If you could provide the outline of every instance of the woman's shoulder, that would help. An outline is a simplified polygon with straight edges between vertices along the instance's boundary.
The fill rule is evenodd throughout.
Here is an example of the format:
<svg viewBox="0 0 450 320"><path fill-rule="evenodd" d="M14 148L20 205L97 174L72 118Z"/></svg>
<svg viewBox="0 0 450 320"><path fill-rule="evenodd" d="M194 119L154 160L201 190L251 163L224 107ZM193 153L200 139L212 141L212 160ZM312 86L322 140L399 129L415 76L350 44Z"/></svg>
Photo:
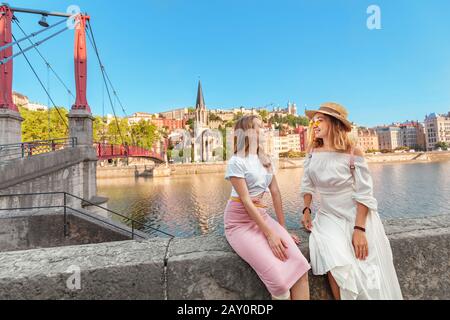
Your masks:
<svg viewBox="0 0 450 320"><path fill-rule="evenodd" d="M357 147L350 148L346 150L338 150L334 149L330 150L331 149L325 149L321 147L316 148L312 149L314 150L310 150L309 154L314 153L322 153L325 155L329 154L327 155L335 156L333 155L339 154L351 156L352 152L355 157L364 158L365 154L364 152L361 148Z"/></svg>
<svg viewBox="0 0 450 320"><path fill-rule="evenodd" d="M364 157L365 154L363 150L362 152L362 149L358 147L354 147L353 150L353 152L355 156Z"/></svg>
<svg viewBox="0 0 450 320"><path fill-rule="evenodd" d="M232 176L243 177L244 177L245 172L247 171L245 163L241 157L234 155L228 159L225 177L226 179Z"/></svg>
<svg viewBox="0 0 450 320"><path fill-rule="evenodd" d="M246 161L246 158L235 154L231 156L228 161L228 165L245 165Z"/></svg>
<svg viewBox="0 0 450 320"><path fill-rule="evenodd" d="M243 158L235 154L233 154L228 160L229 164L231 162L239 161Z"/></svg>

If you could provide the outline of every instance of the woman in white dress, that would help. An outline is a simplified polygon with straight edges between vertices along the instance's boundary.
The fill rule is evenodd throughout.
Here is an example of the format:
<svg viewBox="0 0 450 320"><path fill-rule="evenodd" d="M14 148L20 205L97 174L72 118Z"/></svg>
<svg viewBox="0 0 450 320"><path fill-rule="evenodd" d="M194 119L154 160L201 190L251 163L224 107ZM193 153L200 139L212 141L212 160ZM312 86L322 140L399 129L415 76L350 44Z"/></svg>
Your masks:
<svg viewBox="0 0 450 320"><path fill-rule="evenodd" d="M305 207L303 211L302 224L311 234L309 240L311 265L314 276L327 274L334 298L343 300L354 299L403 299L393 263L392 251L377 210L377 202L373 195L373 185L369 170L363 154L353 143L347 135L351 130L351 124L347 119L347 110L337 103L325 103L317 110L310 110L305 112L310 120L308 155L305 160L301 189ZM311 208L312 196L316 191L320 196L320 208L311 221Z"/></svg>

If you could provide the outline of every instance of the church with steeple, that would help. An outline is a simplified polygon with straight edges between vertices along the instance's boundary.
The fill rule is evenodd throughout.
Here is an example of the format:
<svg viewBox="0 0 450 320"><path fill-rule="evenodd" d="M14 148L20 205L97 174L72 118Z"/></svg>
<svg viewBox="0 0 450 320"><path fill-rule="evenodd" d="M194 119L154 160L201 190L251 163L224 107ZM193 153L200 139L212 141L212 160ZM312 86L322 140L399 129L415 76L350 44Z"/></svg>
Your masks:
<svg viewBox="0 0 450 320"><path fill-rule="evenodd" d="M194 124L194 141L193 145L194 153L194 162L206 162L218 160L223 160L216 152L217 148L222 146L222 135L216 131L212 131L209 127L209 118L203 94L202 86L200 80L199 80L198 84Z"/></svg>
<svg viewBox="0 0 450 320"><path fill-rule="evenodd" d="M195 121L198 125L202 127L206 127L209 123L208 116L208 112L206 109L205 101L204 100L202 88L200 80L199 80L198 84L197 97L195 111Z"/></svg>

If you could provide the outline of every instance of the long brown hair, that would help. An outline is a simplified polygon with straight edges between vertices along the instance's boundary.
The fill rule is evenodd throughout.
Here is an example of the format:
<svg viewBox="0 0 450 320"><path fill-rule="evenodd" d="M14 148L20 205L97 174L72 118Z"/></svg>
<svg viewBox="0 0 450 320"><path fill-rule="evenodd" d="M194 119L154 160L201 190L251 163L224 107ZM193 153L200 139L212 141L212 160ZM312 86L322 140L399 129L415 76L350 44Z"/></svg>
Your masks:
<svg viewBox="0 0 450 320"><path fill-rule="evenodd" d="M262 121L261 117L257 115L245 115L238 119L234 125L233 142L233 149L235 155L240 154L245 154L245 156L248 156L250 149L250 145L251 139L255 138L257 143L256 148L256 152L260 160L264 167L269 168L271 165L270 157L265 153L264 148L260 140L256 135L251 135L257 132L251 130L255 130L255 119ZM256 142L253 139L252 142Z"/></svg>
<svg viewBox="0 0 450 320"><path fill-rule="evenodd" d="M329 131L329 135L331 143L331 147L335 149L340 152L347 152L355 147L355 141L350 137L346 128L343 123L339 120L331 116L325 115L323 116L326 117L330 120L329 122L330 126ZM312 124L308 127L308 143L307 152L310 153L314 147L315 148L322 147L324 144L322 138L316 138L315 135Z"/></svg>

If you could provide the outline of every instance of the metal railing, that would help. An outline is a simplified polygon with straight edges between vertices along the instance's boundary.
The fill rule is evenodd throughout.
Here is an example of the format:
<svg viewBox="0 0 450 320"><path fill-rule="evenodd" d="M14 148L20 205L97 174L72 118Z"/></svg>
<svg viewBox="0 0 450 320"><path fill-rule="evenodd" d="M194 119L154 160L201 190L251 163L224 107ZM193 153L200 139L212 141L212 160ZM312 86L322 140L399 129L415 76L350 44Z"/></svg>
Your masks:
<svg viewBox="0 0 450 320"><path fill-rule="evenodd" d="M156 233L160 233L171 238L174 238L174 236L160 229L149 226L144 222L138 221L109 209L93 203L75 195L65 192L40 192L38 193L8 194L2 195L0 193L0 198L13 197L27 197L47 195L62 195L62 205L47 205L43 206L39 205L34 206L22 207L0 208L0 211L21 210L62 208L64 213L64 220L63 224L64 236L68 237L68 223L67 221L68 209L88 217L99 221L120 230L128 233L131 235L131 239L135 239L135 235L142 239L146 239L147 238L135 232L138 230L150 236ZM95 213L89 213L80 210L68 205L69 198L78 200L85 204L87 204L103 210L116 216L121 218L131 225L131 231L127 229L123 228L116 224L111 223L104 219L97 217Z"/></svg>
<svg viewBox="0 0 450 320"><path fill-rule="evenodd" d="M72 137L70 138L60 138L48 140L41 140L11 144L0 145L0 162L4 162L17 159L24 158L56 151L70 147L72 148L77 145L77 137Z"/></svg>
<svg viewBox="0 0 450 320"><path fill-rule="evenodd" d="M102 143L94 143L94 147L96 148L97 152L98 159L102 160L107 159L115 158L138 157L149 157L157 159L164 162L164 156L153 149L149 149L142 147L136 146L122 145L118 145Z"/></svg>

